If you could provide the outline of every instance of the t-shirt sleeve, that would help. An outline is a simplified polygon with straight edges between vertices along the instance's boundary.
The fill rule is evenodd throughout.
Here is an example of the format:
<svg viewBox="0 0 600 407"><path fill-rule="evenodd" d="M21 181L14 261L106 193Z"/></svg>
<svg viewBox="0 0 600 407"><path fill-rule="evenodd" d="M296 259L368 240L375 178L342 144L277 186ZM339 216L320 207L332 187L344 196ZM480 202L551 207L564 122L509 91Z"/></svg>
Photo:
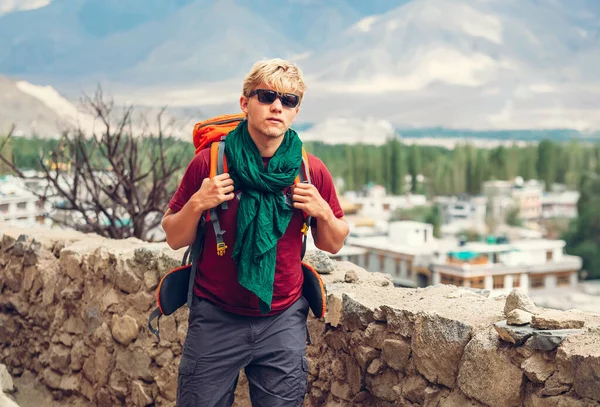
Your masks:
<svg viewBox="0 0 600 407"><path fill-rule="evenodd" d="M179 212L189 200L194 193L198 191L204 179L209 176L209 154L210 150L206 149L195 155L188 165L181 181L177 189L168 206L174 212Z"/></svg>
<svg viewBox="0 0 600 407"><path fill-rule="evenodd" d="M309 154L309 169L312 182L320 193L323 199L328 203L334 214L338 218L342 218L344 214L338 198L332 176L325 164L321 160ZM313 223L317 221L313 219Z"/></svg>

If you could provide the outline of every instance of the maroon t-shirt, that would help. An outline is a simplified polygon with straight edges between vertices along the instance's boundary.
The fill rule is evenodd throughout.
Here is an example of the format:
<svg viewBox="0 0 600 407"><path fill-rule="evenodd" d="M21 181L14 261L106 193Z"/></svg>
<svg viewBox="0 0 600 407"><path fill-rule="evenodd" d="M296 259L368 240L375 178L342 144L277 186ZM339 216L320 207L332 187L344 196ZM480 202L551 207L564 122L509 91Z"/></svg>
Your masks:
<svg viewBox="0 0 600 407"><path fill-rule="evenodd" d="M217 209L218 217L221 229L226 231L223 236L228 252L223 256L217 256L215 233L211 223L207 222L204 250L199 266L199 271L196 275L194 290L195 294L216 304L226 311L247 316L260 316L258 297L240 285L237 279L237 267L231 255L234 249L237 232L237 212L239 200L235 198L228 202L228 210ZM288 228L277 244L276 267L274 279L272 305L270 314L279 313L295 302L302 295L303 276L300 257L303 237L301 230L304 220L301 210L294 209ZM201 186L203 179L209 176L209 166L210 149L205 149L198 153L189 164L178 189L169 204L169 208L174 212L178 212ZM339 203L330 172L320 159L308 154L308 159L311 181L331 208L336 217L341 219L344 215ZM236 187L236 195L240 192Z"/></svg>

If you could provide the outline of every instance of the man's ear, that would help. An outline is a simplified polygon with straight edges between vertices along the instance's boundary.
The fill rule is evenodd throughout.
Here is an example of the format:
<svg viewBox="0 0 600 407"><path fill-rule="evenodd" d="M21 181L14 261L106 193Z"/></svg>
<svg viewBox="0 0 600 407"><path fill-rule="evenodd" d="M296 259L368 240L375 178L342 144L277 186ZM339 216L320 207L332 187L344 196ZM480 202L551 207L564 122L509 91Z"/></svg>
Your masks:
<svg viewBox="0 0 600 407"><path fill-rule="evenodd" d="M242 111L243 112L247 114L248 112L248 108L249 98L245 97L246 96L241 96L240 99L240 107Z"/></svg>

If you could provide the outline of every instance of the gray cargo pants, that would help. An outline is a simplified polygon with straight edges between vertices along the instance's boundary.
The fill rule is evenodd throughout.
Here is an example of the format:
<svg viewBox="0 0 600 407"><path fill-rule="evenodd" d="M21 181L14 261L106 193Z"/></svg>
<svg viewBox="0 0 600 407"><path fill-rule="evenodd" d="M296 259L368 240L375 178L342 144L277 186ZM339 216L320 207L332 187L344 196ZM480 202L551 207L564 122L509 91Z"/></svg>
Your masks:
<svg viewBox="0 0 600 407"><path fill-rule="evenodd" d="M208 301L195 297L190 311L188 331L179 368L177 399L177 407L216 407L231 406L234 400L234 392L238 381L239 371L243 368L248 379L251 399L253 407L297 407L302 405L307 388L308 364L305 356L306 346L306 322L309 308L307 300L302 297L286 310L278 315L263 317L247 317L226 312Z"/></svg>

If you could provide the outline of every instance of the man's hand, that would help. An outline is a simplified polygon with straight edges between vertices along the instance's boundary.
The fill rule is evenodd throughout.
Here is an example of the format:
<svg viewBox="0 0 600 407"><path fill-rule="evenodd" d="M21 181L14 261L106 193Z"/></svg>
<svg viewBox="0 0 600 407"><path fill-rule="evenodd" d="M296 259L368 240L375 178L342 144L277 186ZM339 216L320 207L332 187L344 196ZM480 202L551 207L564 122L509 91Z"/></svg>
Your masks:
<svg viewBox="0 0 600 407"><path fill-rule="evenodd" d="M228 173L224 173L216 176L211 179L207 178L204 179L200 188L190 199L196 209L200 212L216 207L226 201L231 201L234 197L234 186L233 181Z"/></svg>
<svg viewBox="0 0 600 407"><path fill-rule="evenodd" d="M327 219L334 216L329 204L323 199L315 186L307 183L297 183L292 188L293 207L301 210L311 217L318 219Z"/></svg>

